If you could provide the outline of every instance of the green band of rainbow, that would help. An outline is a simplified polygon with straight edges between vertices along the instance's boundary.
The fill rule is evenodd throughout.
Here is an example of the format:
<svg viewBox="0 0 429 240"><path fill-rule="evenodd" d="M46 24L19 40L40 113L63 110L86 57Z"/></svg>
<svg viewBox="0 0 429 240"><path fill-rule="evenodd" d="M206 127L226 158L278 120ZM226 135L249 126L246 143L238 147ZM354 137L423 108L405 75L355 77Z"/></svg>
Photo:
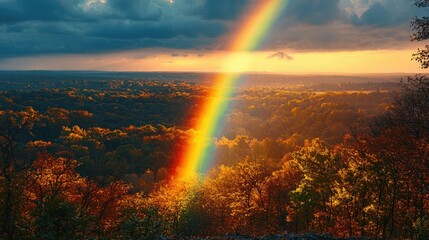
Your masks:
<svg viewBox="0 0 429 240"><path fill-rule="evenodd" d="M229 50L230 54L226 57L220 72L214 79L214 90L203 105L196 126L192 127L196 130L195 135L186 148L185 152L182 156L178 165L179 177L188 177L193 175L198 171L204 171L210 163L210 140L215 137L218 129L228 107L234 89L239 81L240 75L227 73L234 65L234 71L243 71L247 63L245 59L241 58L237 58L237 53L253 51L261 44L274 24L289 2L288 0L257 0L253 5L249 11L245 13L242 24L230 45Z"/></svg>

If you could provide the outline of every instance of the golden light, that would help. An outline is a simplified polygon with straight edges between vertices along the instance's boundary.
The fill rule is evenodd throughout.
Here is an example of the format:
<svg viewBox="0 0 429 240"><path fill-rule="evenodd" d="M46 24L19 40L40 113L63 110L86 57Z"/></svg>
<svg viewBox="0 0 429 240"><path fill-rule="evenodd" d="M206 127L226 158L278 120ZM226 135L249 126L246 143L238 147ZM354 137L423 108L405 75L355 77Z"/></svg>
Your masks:
<svg viewBox="0 0 429 240"><path fill-rule="evenodd" d="M228 64L223 64L220 72L227 73L238 73L246 71L246 67L248 66L251 61L252 57L249 53L243 52L235 52L233 53L229 53L224 61L224 62Z"/></svg>

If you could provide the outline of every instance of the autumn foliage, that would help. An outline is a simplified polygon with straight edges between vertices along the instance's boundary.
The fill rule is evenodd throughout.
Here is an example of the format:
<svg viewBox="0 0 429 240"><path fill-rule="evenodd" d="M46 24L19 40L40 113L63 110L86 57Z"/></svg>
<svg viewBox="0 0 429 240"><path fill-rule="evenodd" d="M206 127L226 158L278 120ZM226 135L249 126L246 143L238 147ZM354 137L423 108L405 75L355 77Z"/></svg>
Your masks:
<svg viewBox="0 0 429 240"><path fill-rule="evenodd" d="M214 152L210 171L181 180L174 175L174 163L194 131L185 122L174 118L174 107L167 109L159 120L155 115L156 103L159 99L180 108L194 109L204 97L195 93L199 90L210 88L196 85L148 83L147 90L142 96L131 90L47 90L33 93L41 98L40 102L32 102L25 93L0 92L1 102L9 107L0 111L0 239L155 239L161 236L169 236L177 238L195 236L220 236L229 233L239 233L257 236L266 234L289 232L293 233L318 232L341 237L354 236L389 239L424 239L429 237L429 170L428 79L421 75L404 80L401 94L395 91L346 92L332 91L314 93L277 87L249 88L237 92L226 118L227 123L222 136L211 141ZM46 107L62 98L66 99L62 106ZM135 112L126 109L130 102L135 104ZM116 88L133 83L117 82ZM112 110L95 108L108 104ZM148 113L139 118L141 111Z"/></svg>

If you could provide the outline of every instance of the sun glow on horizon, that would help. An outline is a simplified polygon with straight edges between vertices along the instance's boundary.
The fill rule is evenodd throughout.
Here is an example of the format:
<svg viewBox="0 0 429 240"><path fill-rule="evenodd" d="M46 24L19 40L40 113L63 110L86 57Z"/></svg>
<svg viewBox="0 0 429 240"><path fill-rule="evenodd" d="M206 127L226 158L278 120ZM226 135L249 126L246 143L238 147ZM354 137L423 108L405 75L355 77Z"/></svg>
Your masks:
<svg viewBox="0 0 429 240"><path fill-rule="evenodd" d="M349 51L300 52L285 49L281 51L290 55L293 59L270 57L275 51L261 51L253 52L237 51L233 52L215 51L182 50L183 54L171 54L172 50L164 49L152 49L95 55L87 55L45 56L15 58L1 61L0 69L7 70L87 70L110 71L135 71L178 72L218 72L229 73L258 72L280 74L313 74L322 73L355 74L378 73L408 73L429 72L427 69L421 69L416 61L411 61L411 57L416 48L411 48L396 50L371 50ZM230 65L224 64L231 61Z"/></svg>

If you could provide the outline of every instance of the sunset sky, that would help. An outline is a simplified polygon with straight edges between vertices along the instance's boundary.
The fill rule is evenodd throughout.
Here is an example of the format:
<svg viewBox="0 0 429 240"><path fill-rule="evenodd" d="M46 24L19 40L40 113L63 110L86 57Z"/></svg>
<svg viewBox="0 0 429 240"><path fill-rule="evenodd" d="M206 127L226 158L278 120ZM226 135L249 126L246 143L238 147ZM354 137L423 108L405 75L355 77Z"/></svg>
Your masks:
<svg viewBox="0 0 429 240"><path fill-rule="evenodd" d="M423 14L408 0L289 0L286 8L275 26L271 28L265 40L255 52L229 52L227 46L246 17L248 7L258 0L55 0L0 0L0 69L7 70L19 69L137 71L199 71L203 72L232 71L290 73L403 73L422 72L417 63L411 60L412 53L426 43L410 42L411 29L410 22L413 16ZM239 63L245 60L247 65L238 67L229 62ZM230 67L224 70L225 63Z"/></svg>

